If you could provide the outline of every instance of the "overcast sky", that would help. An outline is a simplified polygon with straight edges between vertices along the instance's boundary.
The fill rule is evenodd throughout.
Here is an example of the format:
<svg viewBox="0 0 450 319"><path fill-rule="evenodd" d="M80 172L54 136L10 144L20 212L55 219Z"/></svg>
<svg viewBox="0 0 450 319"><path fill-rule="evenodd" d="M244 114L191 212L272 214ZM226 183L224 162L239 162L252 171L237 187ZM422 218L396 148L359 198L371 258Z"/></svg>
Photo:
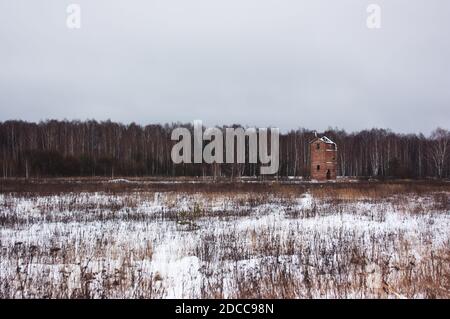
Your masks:
<svg viewBox="0 0 450 319"><path fill-rule="evenodd" d="M301 127L320 130L335 126L351 131L375 127L389 128L398 132L422 132L426 134L438 126L450 129L450 1L444 0L327 0L70 0L0 0L0 120L17 119L36 121L47 119L85 119L89 118L146 124L150 123L201 120L207 125L238 123L251 126L276 126L283 130ZM81 30L68 29L66 25L66 8L71 2L81 5ZM366 8L371 2L381 5L381 29L368 29Z"/></svg>

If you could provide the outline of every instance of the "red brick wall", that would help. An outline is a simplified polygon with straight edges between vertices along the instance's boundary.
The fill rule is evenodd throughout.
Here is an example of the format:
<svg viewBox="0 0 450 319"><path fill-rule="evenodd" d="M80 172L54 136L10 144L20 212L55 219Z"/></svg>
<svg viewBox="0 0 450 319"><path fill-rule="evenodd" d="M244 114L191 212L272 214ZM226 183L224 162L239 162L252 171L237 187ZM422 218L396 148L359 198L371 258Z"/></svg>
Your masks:
<svg viewBox="0 0 450 319"><path fill-rule="evenodd" d="M334 180L336 179L337 171L337 150L333 148L334 144L328 144L318 139L311 143L310 144L310 171L311 179L322 181L327 179L327 173L329 170L329 179ZM319 144L319 149L317 149L317 144ZM320 166L320 169L317 167Z"/></svg>

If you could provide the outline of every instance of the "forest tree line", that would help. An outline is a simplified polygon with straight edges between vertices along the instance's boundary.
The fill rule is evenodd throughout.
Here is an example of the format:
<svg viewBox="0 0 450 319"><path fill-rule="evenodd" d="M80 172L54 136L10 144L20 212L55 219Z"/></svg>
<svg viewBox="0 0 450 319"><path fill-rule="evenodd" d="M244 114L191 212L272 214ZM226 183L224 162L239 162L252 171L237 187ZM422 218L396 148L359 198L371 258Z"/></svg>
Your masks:
<svg viewBox="0 0 450 319"><path fill-rule="evenodd" d="M175 123L171 124L141 126L133 123L128 125L108 121L104 122L90 121L61 121L51 120L38 123L19 121L0 122L0 172L2 177L95 176L235 176L259 176L259 164L174 164L171 159L171 150L176 141L171 141L171 133L174 128L182 126L192 129L192 125ZM448 130L438 128L429 137L422 134L400 134L384 129L374 129L348 133L343 130L330 129L322 133L336 142L338 149L338 176L362 176L403 178L450 177L450 134ZM309 143L314 137L314 131L303 129L296 129L280 135L280 155L278 176L309 176Z"/></svg>

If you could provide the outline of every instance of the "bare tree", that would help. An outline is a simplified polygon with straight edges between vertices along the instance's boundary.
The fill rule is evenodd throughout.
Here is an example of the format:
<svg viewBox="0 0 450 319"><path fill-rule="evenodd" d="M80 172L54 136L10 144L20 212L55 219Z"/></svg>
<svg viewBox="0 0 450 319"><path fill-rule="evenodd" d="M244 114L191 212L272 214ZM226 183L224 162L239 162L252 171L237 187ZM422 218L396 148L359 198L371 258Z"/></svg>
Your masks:
<svg viewBox="0 0 450 319"><path fill-rule="evenodd" d="M442 178L443 176L444 170L447 163L448 157L450 153L449 151L450 145L450 132L447 130L441 128L437 128L436 130L432 132L431 136L430 147L430 153L429 155L436 170L438 178Z"/></svg>
<svg viewBox="0 0 450 319"><path fill-rule="evenodd" d="M259 163L225 164L218 165L206 164L174 164L171 160L170 153L174 142L169 138L174 127L183 126L192 131L192 125L179 123L141 126L137 124L124 125L120 123L89 121L52 121L29 123L21 121L12 121L0 122L0 177L11 177L68 176L196 176L255 176L259 174ZM450 177L450 153L449 130L437 129L430 137L412 134L404 135L381 129L376 129L347 133L343 130L330 129L323 133L338 144L338 159L339 174L345 176L385 176L419 178L429 176ZM309 169L309 142L314 136L313 131L300 128L280 135L280 163L279 176L307 176ZM248 151L248 140L245 147Z"/></svg>

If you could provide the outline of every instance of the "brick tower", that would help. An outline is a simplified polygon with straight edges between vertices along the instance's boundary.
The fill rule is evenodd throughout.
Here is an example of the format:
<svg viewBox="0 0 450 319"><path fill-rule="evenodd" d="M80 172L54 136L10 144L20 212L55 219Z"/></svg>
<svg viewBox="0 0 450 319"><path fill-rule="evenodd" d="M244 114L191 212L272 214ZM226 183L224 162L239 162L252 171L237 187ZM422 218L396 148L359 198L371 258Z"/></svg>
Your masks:
<svg viewBox="0 0 450 319"><path fill-rule="evenodd" d="M335 143L331 140L325 136L320 137L320 138L316 136L310 143L310 176L312 180L324 181L329 180L335 180L337 173L337 147Z"/></svg>

